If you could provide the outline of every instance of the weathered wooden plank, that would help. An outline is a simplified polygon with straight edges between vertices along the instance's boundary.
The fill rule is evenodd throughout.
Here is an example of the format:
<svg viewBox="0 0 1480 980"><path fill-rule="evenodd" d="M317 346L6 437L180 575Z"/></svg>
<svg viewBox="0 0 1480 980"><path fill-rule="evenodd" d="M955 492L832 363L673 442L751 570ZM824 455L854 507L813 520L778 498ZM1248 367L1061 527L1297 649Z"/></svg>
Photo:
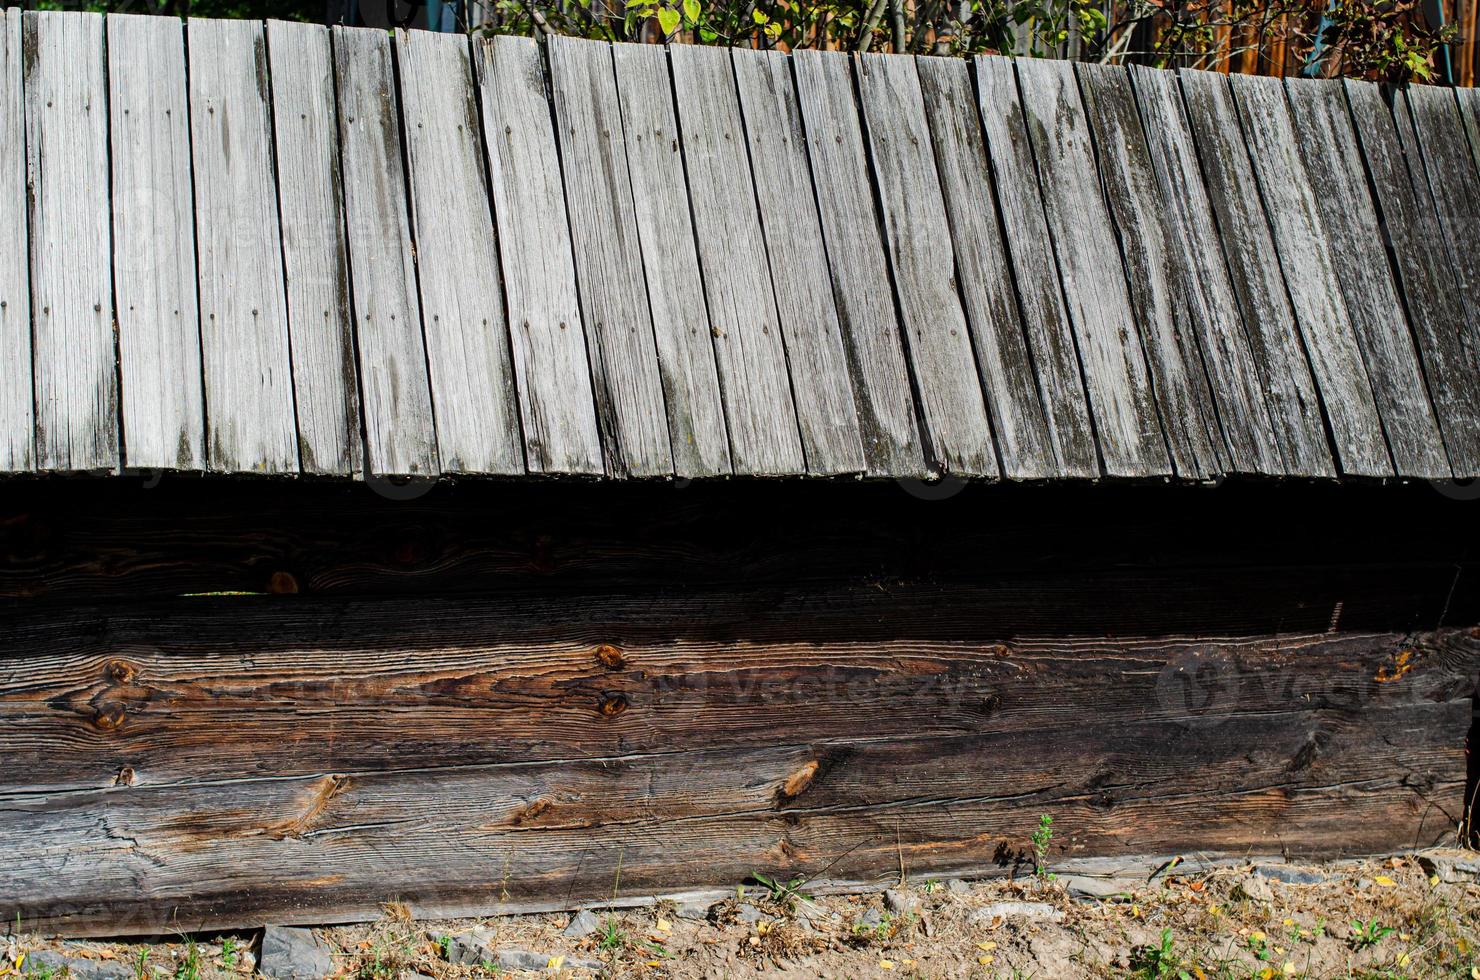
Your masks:
<svg viewBox="0 0 1480 980"><path fill-rule="evenodd" d="M1147 476L1170 473L1173 467L1164 436L1114 234L1096 172L1090 131L1075 83L1071 62L1024 61L1016 63L1026 124L1064 293L1076 336L1099 448L1109 476Z"/></svg>
<svg viewBox="0 0 1480 980"><path fill-rule="evenodd" d="M487 153L494 214L498 230L515 377L522 418L527 468L536 473L601 474L604 470L585 335L581 319L559 162L539 48L533 39L504 36L474 42L474 60L481 97L484 148Z"/></svg>
<svg viewBox="0 0 1480 980"><path fill-rule="evenodd" d="M1011 63L998 57L976 59L977 104L993 166L998 203L1018 296L1051 438L1062 476L1097 477L1101 470L1074 333L1066 306L1031 150L1030 140Z"/></svg>
<svg viewBox="0 0 1480 980"><path fill-rule="evenodd" d="M1012 479L1041 479L1061 475L1022 326L993 193L990 163L987 156L967 62L957 58L918 58L917 66L955 253L957 282L970 322L979 367L1005 475Z"/></svg>
<svg viewBox="0 0 1480 980"><path fill-rule="evenodd" d="M18 7L0 11L0 360L13 367L0 373L0 472L26 472L35 467L34 394L31 343L31 324L27 232L25 112L22 90L22 12Z"/></svg>
<svg viewBox="0 0 1480 980"><path fill-rule="evenodd" d="M791 57L808 145L808 155L826 248L833 295L841 325L868 472L872 476L921 477L926 471L909 375L891 290L881 288L889 274L847 54L799 49Z"/></svg>
<svg viewBox="0 0 1480 980"><path fill-rule="evenodd" d="M727 51L682 44L671 49L670 56L689 194L736 474L792 474L804 472L807 464L798 426L787 359L748 157L733 68Z"/></svg>
<svg viewBox="0 0 1480 980"><path fill-rule="evenodd" d="M1230 81L1261 197L1269 218L1276 253L1300 332L1317 383L1342 472L1365 476L1390 476L1394 468L1384 436L1372 386L1335 268L1332 243L1321 221L1315 190L1301 160L1283 86L1278 78L1233 75Z"/></svg>
<svg viewBox="0 0 1480 980"><path fill-rule="evenodd" d="M509 338L497 274L498 246L489 202L477 102L467 40L463 35L401 30L396 33L397 62L422 313L441 471L516 475L524 470L524 459ZM546 212L539 220L564 223L563 211Z"/></svg>
<svg viewBox="0 0 1480 980"><path fill-rule="evenodd" d="M96 14L26 11L22 20L32 333L37 467L44 470L109 470L119 466L119 398L113 318L105 66L103 20Z"/></svg>
<svg viewBox="0 0 1480 980"><path fill-rule="evenodd" d="M780 52L737 48L732 51L737 88L779 317L786 347L799 426L809 473L823 475L858 473L865 469L863 446L829 273L798 99L787 54Z"/></svg>
<svg viewBox="0 0 1480 980"><path fill-rule="evenodd" d="M1452 90L1459 102L1462 121L1468 137L1470 149L1477 168L1480 169L1480 91L1472 87L1456 87Z"/></svg>
<svg viewBox="0 0 1480 980"><path fill-rule="evenodd" d="M362 472L363 448L348 275L348 260L330 36L327 27L292 22L267 21L280 209L300 464L305 474L354 475Z"/></svg>
<svg viewBox="0 0 1480 980"><path fill-rule="evenodd" d="M1266 394L1274 430L1283 447L1285 474L1295 476L1335 476L1335 470L1325 435L1320 402L1276 255L1269 223L1257 194L1251 192L1257 185L1226 78L1220 73L1182 70L1179 76L1209 195L1232 280L1233 289Z"/></svg>
<svg viewBox="0 0 1480 980"><path fill-rule="evenodd" d="M617 44L612 47L625 139L626 164L668 415L675 472L678 477L716 476L731 473L729 441L712 337L705 303L665 49L655 45Z"/></svg>
<svg viewBox="0 0 1480 980"><path fill-rule="evenodd" d="M1205 186L1175 72L1132 65L1131 73L1160 193L1156 204L1166 223L1167 242L1177 279L1175 321L1197 335L1228 452L1228 468L1235 473L1281 474L1285 469L1280 441L1274 432L1263 384L1241 317Z"/></svg>
<svg viewBox="0 0 1480 980"><path fill-rule="evenodd" d="M882 211L887 252L923 418L928 449L934 463L945 472L965 476L997 476L999 470L970 331L957 287L955 258L918 75L914 60L870 53L855 60L867 137Z"/></svg>
<svg viewBox="0 0 1480 980"><path fill-rule="evenodd" d="M552 93L582 314L587 327L597 410L607 471L620 475L659 476L675 472L670 444L670 424L677 439L687 440L686 418L665 408L665 391L679 380L662 376L647 288L627 156L626 137L610 44L551 36L546 48L550 63Z"/></svg>
<svg viewBox="0 0 1480 980"><path fill-rule="evenodd" d="M1340 80L1288 79L1286 85L1293 136L1313 188L1317 212L1330 244L1330 256L1368 373L1386 438L1399 476L1446 480L1452 475L1394 278L1342 86Z"/></svg>
<svg viewBox="0 0 1480 980"><path fill-rule="evenodd" d="M115 296L125 464L134 468L196 470L205 468L205 431L188 103L183 29L176 18L114 14L107 19Z"/></svg>
<svg viewBox="0 0 1480 980"><path fill-rule="evenodd" d="M408 211L390 36L383 30L334 27L333 39L346 217L368 471L385 476L435 476L439 471L435 428Z"/></svg>
<svg viewBox="0 0 1480 980"><path fill-rule="evenodd" d="M1407 313L1417 341L1428 386L1453 471L1460 479L1480 475L1480 335L1467 325L1464 305L1456 300L1460 291L1412 129L1411 118L1401 97L1394 104L1397 121L1377 84L1350 80L1345 83L1348 100L1401 285Z"/></svg>

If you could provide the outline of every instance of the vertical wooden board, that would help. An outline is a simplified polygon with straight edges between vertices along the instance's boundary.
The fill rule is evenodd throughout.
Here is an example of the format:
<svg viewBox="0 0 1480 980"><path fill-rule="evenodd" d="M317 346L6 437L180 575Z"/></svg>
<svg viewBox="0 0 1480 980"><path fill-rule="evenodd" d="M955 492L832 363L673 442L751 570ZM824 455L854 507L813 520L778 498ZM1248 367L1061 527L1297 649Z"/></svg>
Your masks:
<svg viewBox="0 0 1480 980"><path fill-rule="evenodd" d="M960 291L970 323L978 363L1002 461L1004 475L1012 479L1041 479L1061 475L1023 330L994 199L991 175L967 63L960 58L920 58L916 61L955 254Z"/></svg>
<svg viewBox="0 0 1480 980"><path fill-rule="evenodd" d="M1345 85L1356 131L1378 203L1427 381L1454 475L1464 478L1480 475L1480 333L1467 324L1464 305L1457 301L1459 286L1416 143L1406 104L1398 97L1391 111L1382 91L1375 83L1348 80Z"/></svg>
<svg viewBox="0 0 1480 980"><path fill-rule="evenodd" d="M436 476L439 472L435 428L409 224L390 36L384 30L334 27L332 34L339 115L342 175L368 471L377 476Z"/></svg>
<svg viewBox="0 0 1480 980"><path fill-rule="evenodd" d="M866 130L882 211L888 254L931 453L936 464L946 472L964 476L996 476L999 471L969 328L956 285L956 260L928 128L918 72L913 59L872 53L856 60Z"/></svg>
<svg viewBox="0 0 1480 980"><path fill-rule="evenodd" d="M324 26L270 20L267 25L285 274L300 463L304 473L342 475L360 473L362 465L362 442L351 305L330 34Z"/></svg>
<svg viewBox="0 0 1480 980"><path fill-rule="evenodd" d="M130 468L203 470L205 461L201 347L198 314L189 122L183 28L174 17L113 14L107 18L114 258L113 272L122 399L124 461Z"/></svg>
<svg viewBox="0 0 1480 980"><path fill-rule="evenodd" d="M792 387L809 472L816 475L859 473L864 469L863 447L843 347L840 322L832 294L821 227L806 152L806 142L788 56L781 52L736 48L731 52L774 290L792 378Z"/></svg>
<svg viewBox="0 0 1480 980"><path fill-rule="evenodd" d="M504 36L475 42L475 61L481 94L484 135L505 287L511 344L529 471L545 473L602 474L603 466L587 352L577 296L563 188L539 48L533 39Z"/></svg>
<svg viewBox="0 0 1480 980"><path fill-rule="evenodd" d="M1286 79L1294 138L1316 194L1317 210L1331 244L1332 261L1371 381L1378 409L1398 475L1439 480L1451 476L1400 297L1388 261L1376 210L1368 189L1368 180L1340 80Z"/></svg>
<svg viewBox="0 0 1480 980"><path fill-rule="evenodd" d="M713 342L705 306L665 49L657 45L615 44L612 49L625 143L625 166L629 180L633 212L669 420L670 442L676 475L683 478L723 475L731 473L729 443Z"/></svg>
<svg viewBox="0 0 1480 980"><path fill-rule="evenodd" d="M1012 63L1003 57L978 57L975 63L977 102L992 166L1003 228L1050 435L1061 476L1098 477L1100 464L1073 330L1063 294Z"/></svg>
<svg viewBox="0 0 1480 980"><path fill-rule="evenodd" d="M1225 77L1219 73L1182 70L1179 76L1211 203L1242 318L1263 382L1276 436L1281 440L1287 476L1334 477L1335 473L1316 391L1275 252L1269 224L1255 187L1253 169Z"/></svg>
<svg viewBox="0 0 1480 980"><path fill-rule="evenodd" d="M523 454L513 370L498 269L498 248L487 190L477 106L466 36L403 30L396 34L400 92L425 342L442 472L514 474L523 472ZM564 213L547 213L543 220L564 222Z"/></svg>
<svg viewBox="0 0 1480 980"><path fill-rule="evenodd" d="M598 418L608 472L652 477L674 473L674 461L670 446L670 424L675 440L688 441L686 418L665 408L665 391L674 383L663 378L646 287L611 46L605 43L552 36L546 43L582 315L587 326Z"/></svg>
<svg viewBox="0 0 1480 980"><path fill-rule="evenodd" d="M200 314L207 412L209 466L215 471L285 473L298 471L297 439L272 135L266 40L261 21L193 19L188 22L190 102L199 269Z"/></svg>
<svg viewBox="0 0 1480 980"><path fill-rule="evenodd" d="M742 474L792 474L804 472L806 467L775 300L746 148L733 70L727 51L680 44L669 50L691 206L728 423L735 471Z"/></svg>
<svg viewBox="0 0 1480 980"><path fill-rule="evenodd" d="M1017 63L1023 111L1043 193L1045 210L1072 323L1075 330L1098 441L1108 475L1147 476L1171 472L1171 464L1110 219L1099 184L1089 131L1070 62L1022 61Z"/></svg>
<svg viewBox="0 0 1480 980"><path fill-rule="evenodd" d="M114 335L108 176L108 130L102 17L94 13L26 12L23 16L25 134L29 210L32 329L37 467L43 470L106 470L118 467L118 386Z"/></svg>
<svg viewBox="0 0 1480 980"><path fill-rule="evenodd" d="M791 54L826 250L832 289L850 369L867 470L870 476L920 477L926 472L907 364L891 290L883 288L889 274L855 96L849 57L844 53L801 50Z"/></svg>
<svg viewBox="0 0 1480 980"><path fill-rule="evenodd" d="M14 8L0 11L0 361L9 366L0 373L0 472L22 472L34 469L34 405L27 239L25 125L22 86L22 11Z"/></svg>
<svg viewBox="0 0 1480 980"><path fill-rule="evenodd" d="M1120 66L1081 64L1076 67L1111 215L1116 226L1133 304L1154 385L1154 392L1177 475L1204 480L1226 471L1226 451L1195 330L1185 330L1180 320L1182 278L1171 238L1170 219L1161 203L1147 139L1139 115L1128 71Z"/></svg>
<svg viewBox="0 0 1480 980"><path fill-rule="evenodd" d="M1480 90L1472 87L1455 87L1453 91L1459 103L1462 122L1468 137L1471 154L1479 171L1480 169Z"/></svg>
<svg viewBox="0 0 1480 980"><path fill-rule="evenodd" d="M1191 131L1174 72L1133 66L1131 72L1159 191L1156 203L1166 225L1167 244L1179 282L1174 313L1178 328L1196 334L1228 451L1228 469L1236 473L1281 474L1285 468L1280 442L1274 432L1263 385L1240 314L1199 165Z"/></svg>

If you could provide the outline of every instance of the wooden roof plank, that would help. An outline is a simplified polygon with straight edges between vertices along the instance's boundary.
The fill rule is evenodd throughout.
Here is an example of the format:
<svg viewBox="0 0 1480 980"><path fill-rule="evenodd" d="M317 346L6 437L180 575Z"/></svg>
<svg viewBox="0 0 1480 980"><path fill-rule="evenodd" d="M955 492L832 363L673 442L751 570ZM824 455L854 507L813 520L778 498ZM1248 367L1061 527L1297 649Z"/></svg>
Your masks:
<svg viewBox="0 0 1480 980"><path fill-rule="evenodd" d="M784 52L732 49L736 80L774 291L789 363L798 418L809 473L816 475L857 474L865 469L862 441L829 273L796 90L793 83L789 57Z"/></svg>
<svg viewBox="0 0 1480 980"><path fill-rule="evenodd" d="M362 473L363 454L357 374L354 359L353 315L349 296L348 261L330 34L325 26L269 20L267 30L273 106L274 144L278 160L278 186L300 463L303 473L344 476Z"/></svg>
<svg viewBox="0 0 1480 980"><path fill-rule="evenodd" d="M119 399L114 333L108 159L108 132L103 20L98 14L27 11L23 16L25 140L28 167L32 326L37 466L40 470L73 471L115 470L119 465Z"/></svg>
<svg viewBox="0 0 1480 980"><path fill-rule="evenodd" d="M1340 80L1286 79L1286 88L1294 139L1314 189L1319 218L1329 238L1331 259L1372 385L1374 396L1398 476L1447 480L1451 475L1399 293L1389 264L1375 205L1368 190L1368 180Z"/></svg>
<svg viewBox="0 0 1480 980"><path fill-rule="evenodd" d="M601 475L604 471L585 334L582 326L560 169L539 47L533 39L507 36L474 41L474 60L481 96L484 140L498 232L514 367L523 424L527 466L530 472Z"/></svg>
<svg viewBox="0 0 1480 980"><path fill-rule="evenodd" d="M921 477L927 472L900 329L891 291L880 287L890 279L855 95L849 55L802 49L791 54L820 220L834 299L851 376L867 471L870 476Z"/></svg>
<svg viewBox="0 0 1480 980"><path fill-rule="evenodd" d="M1478 171L1480 168L1480 90L1473 87L1455 87L1453 91L1459 103L1462 120L1469 142L1470 151Z"/></svg>
<svg viewBox="0 0 1480 980"><path fill-rule="evenodd" d="M728 423L735 472L750 475L801 474L807 467L787 365L787 357L748 160L733 68L727 50L680 44L670 51L689 194Z"/></svg>
<svg viewBox="0 0 1480 980"><path fill-rule="evenodd" d="M347 234L368 472L377 477L436 476L440 471L408 210L390 36L379 29L335 27L332 31Z"/></svg>
<svg viewBox="0 0 1480 980"><path fill-rule="evenodd" d="M855 63L891 267L930 449L935 463L945 472L961 476L998 476L999 469L969 328L956 283L956 266L949 225L930 138L919 75L913 59L873 54L861 56Z"/></svg>
<svg viewBox="0 0 1480 980"><path fill-rule="evenodd" d="M397 30L395 41L420 292L422 329L425 340L441 470L446 473L522 474L524 455L509 337L500 287L498 248L485 173L478 108L467 39L463 35ZM564 222L564 213L544 215L544 220Z"/></svg>
<svg viewBox="0 0 1480 980"><path fill-rule="evenodd" d="M0 363L12 366L0 373L0 472L26 472L35 469L34 395L31 341L31 323L27 231L25 113L22 83L22 10L13 8L0 11Z"/></svg>
<svg viewBox="0 0 1480 980"><path fill-rule="evenodd" d="M607 43L555 36L547 40L552 90L581 309L587 329L595 383L595 397L607 469L617 474L645 477L672 475L674 468L665 393L643 265L611 46ZM686 439L681 419L674 428Z"/></svg>

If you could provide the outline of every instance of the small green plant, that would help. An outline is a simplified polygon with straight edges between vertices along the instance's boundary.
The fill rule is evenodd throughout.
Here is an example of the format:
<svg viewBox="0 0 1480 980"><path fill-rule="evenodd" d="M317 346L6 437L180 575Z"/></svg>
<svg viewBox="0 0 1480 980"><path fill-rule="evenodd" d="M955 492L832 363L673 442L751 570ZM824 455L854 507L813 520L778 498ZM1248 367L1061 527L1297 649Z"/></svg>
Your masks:
<svg viewBox="0 0 1480 980"><path fill-rule="evenodd" d="M149 974L148 967L149 950L146 948L139 950L133 965L135 977L139 980L146 980Z"/></svg>
<svg viewBox="0 0 1480 980"><path fill-rule="evenodd" d="M1359 951L1374 947L1380 943L1386 936L1394 932L1395 928L1380 925L1376 919L1367 921L1355 920L1351 923L1352 931L1352 942L1355 949Z"/></svg>
<svg viewBox="0 0 1480 980"><path fill-rule="evenodd" d="M1172 930L1168 928L1162 930L1159 943L1155 945L1147 945L1139 948L1133 953L1131 962L1132 976L1141 980L1192 980L1192 975L1183 965L1176 949Z"/></svg>
<svg viewBox="0 0 1480 980"><path fill-rule="evenodd" d="M923 883L922 890L927 894L933 894L939 891L942 886L940 881L936 879L928 879Z"/></svg>
<svg viewBox="0 0 1480 980"><path fill-rule="evenodd" d="M789 907L795 900L806 881L805 877L798 876L785 883L777 879L753 872L751 876L754 880L767 890L767 898L778 905Z"/></svg>
<svg viewBox="0 0 1480 980"><path fill-rule="evenodd" d="M625 932L621 930L615 916L608 916L599 934L598 949L605 952L618 950L625 946L627 939Z"/></svg>
<svg viewBox="0 0 1480 980"><path fill-rule="evenodd" d="M1047 862L1048 852L1053 839L1052 818L1049 814L1041 814L1039 821L1039 826L1030 836L1033 845L1034 875L1041 881L1053 880L1055 876L1048 871Z"/></svg>
<svg viewBox="0 0 1480 980"><path fill-rule="evenodd" d="M442 934L437 941L439 949L444 960L451 960L451 943L452 937L448 934Z"/></svg>
<svg viewBox="0 0 1480 980"><path fill-rule="evenodd" d="M186 946L184 956L177 967L174 974L175 980L200 980L200 950L193 937L186 937Z"/></svg>
<svg viewBox="0 0 1480 980"><path fill-rule="evenodd" d="M223 940L221 958L222 964L229 968L237 966L240 956L240 946L236 940L232 937L228 937Z"/></svg>

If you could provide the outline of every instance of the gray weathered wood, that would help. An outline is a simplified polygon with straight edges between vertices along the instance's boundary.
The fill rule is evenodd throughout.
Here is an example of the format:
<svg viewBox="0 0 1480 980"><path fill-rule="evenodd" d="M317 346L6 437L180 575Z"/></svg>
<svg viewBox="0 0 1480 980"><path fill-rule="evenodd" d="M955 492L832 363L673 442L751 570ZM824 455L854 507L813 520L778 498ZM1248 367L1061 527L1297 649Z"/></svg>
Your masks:
<svg viewBox="0 0 1480 980"><path fill-rule="evenodd" d="M617 475L654 476L673 474L674 461L670 446L670 424L676 441L689 439L685 419L666 410L664 385L645 280L626 149L626 140L610 44L553 36L547 44L554 106L582 314L587 327L598 416L607 470Z"/></svg>
<svg viewBox="0 0 1480 980"><path fill-rule="evenodd" d="M1174 294L1176 325L1197 335L1228 453L1227 468L1234 473L1280 474L1285 471L1282 450L1273 428L1262 382L1239 311L1198 160L1175 72L1132 66L1131 73L1160 193L1156 205L1166 224L1167 246L1179 284Z"/></svg>
<svg viewBox="0 0 1480 980"><path fill-rule="evenodd" d="M205 466L205 423L197 285L188 100L182 23L172 17L113 14L107 17L114 257L113 272L122 399L124 463L133 468L197 470Z"/></svg>
<svg viewBox="0 0 1480 980"><path fill-rule="evenodd" d="M582 327L558 156L539 49L533 39L504 36L474 42L494 214L498 230L512 351L529 471L545 473L602 474L602 449L597 424L585 335Z"/></svg>
<svg viewBox="0 0 1480 980"><path fill-rule="evenodd" d="M1178 476L1203 480L1226 472L1227 456L1196 332L1182 327L1180 292L1183 280L1170 226L1172 219L1162 204L1145 132L1141 123L1128 71L1120 66L1081 64L1076 69L1098 156L1105 194L1116 226L1134 308L1172 461Z"/></svg>
<svg viewBox="0 0 1480 980"><path fill-rule="evenodd" d="M843 53L800 50L791 55L808 146L808 154L826 248L833 295L841 324L868 473L873 476L922 476L926 470L907 365L891 290L883 288L889 273L854 91L849 57Z"/></svg>
<svg viewBox="0 0 1480 980"><path fill-rule="evenodd" d="M689 194L727 418L735 471L742 474L790 474L804 472L806 465L791 388L786 355L757 207L732 65L726 50L678 45L670 53Z"/></svg>
<svg viewBox="0 0 1480 980"><path fill-rule="evenodd" d="M1279 78L1233 75L1230 80L1260 193L1270 220L1275 250L1304 344L1321 394L1339 462L1344 473L1368 476L1390 475L1393 470L1372 388L1336 273L1332 243L1321 223L1315 191L1300 159L1283 86Z"/></svg>
<svg viewBox="0 0 1480 980"><path fill-rule="evenodd" d="M864 454L842 339L839 319L831 289L824 243L807 156L806 141L788 56L782 52L733 49L734 68L774 290L792 378L792 389L809 472L818 475L857 473L865 468Z"/></svg>
<svg viewBox="0 0 1480 980"><path fill-rule="evenodd" d="M1371 381L1376 403L1398 475L1430 479L1449 478L1451 474L1403 308L1388 260L1376 211L1340 80L1287 79L1286 86L1295 142L1313 187L1319 216L1330 243L1331 258Z"/></svg>
<svg viewBox="0 0 1480 980"><path fill-rule="evenodd" d="M618 44L611 48L624 131L627 175L670 426L670 443L677 477L726 475L732 470L724 407L699 268L665 49L654 45Z"/></svg>
<svg viewBox="0 0 1480 980"><path fill-rule="evenodd" d="M1004 58L984 57L975 60L978 105L992 165L1005 238L1046 418L1061 476L1098 477L1100 467L1074 332L1065 303L1012 63Z"/></svg>
<svg viewBox="0 0 1480 980"><path fill-rule="evenodd" d="M271 20L267 24L284 259L300 463L303 473L349 476L361 472L363 453L348 276L348 262L330 36L325 26Z"/></svg>
<svg viewBox="0 0 1480 980"><path fill-rule="evenodd" d="M26 12L23 16L25 142L28 172L32 329L37 467L44 470L106 470L118 467L118 387L114 333L108 181L108 129L102 17L94 13Z"/></svg>
<svg viewBox="0 0 1480 980"><path fill-rule="evenodd" d="M1459 102L1462 121L1468 137L1471 154L1478 170L1480 167L1480 90L1473 87L1457 87L1452 90Z"/></svg>
<svg viewBox="0 0 1480 980"><path fill-rule="evenodd" d="M856 59L863 113L882 211L889 258L929 446L934 462L946 472L964 476L996 476L999 471L970 332L956 283L956 264L942 192L934 158L918 73L913 59L873 54Z"/></svg>
<svg viewBox="0 0 1480 980"><path fill-rule="evenodd" d="M401 30L396 35L397 60L422 314L441 471L514 475L523 471L524 460L510 346L498 274L498 248L488 196L477 104L467 41L463 35ZM564 213L544 211L542 221L563 223Z"/></svg>
<svg viewBox="0 0 1480 980"><path fill-rule="evenodd" d="M383 30L335 27L333 35L345 207L368 471L383 476L427 476L439 473L435 429L410 232L390 36Z"/></svg>
<svg viewBox="0 0 1480 980"><path fill-rule="evenodd" d="M1269 222L1256 192L1254 172L1225 77L1219 73L1183 70L1179 76L1206 183L1232 279L1233 288L1269 404L1274 430L1282 445L1287 476L1335 476L1335 470L1325 436L1320 403L1275 252Z"/></svg>
<svg viewBox="0 0 1480 980"><path fill-rule="evenodd" d="M188 22L189 74L201 322L210 469L225 472L290 473L299 469L280 226L274 164L266 41L262 23L253 21L193 19Z"/></svg>
<svg viewBox="0 0 1480 980"><path fill-rule="evenodd" d="M1091 137L1069 62L1017 61L1025 117L1063 287L1076 335L1099 446L1108 475L1145 476L1167 473L1172 469L1113 231L1096 172Z"/></svg>
<svg viewBox="0 0 1480 980"><path fill-rule="evenodd" d="M0 472L24 472L34 468L34 405L27 241L25 127L22 87L22 12L17 8L0 11L0 362L10 366L0 373Z"/></svg>
<svg viewBox="0 0 1480 980"><path fill-rule="evenodd" d="M1050 435L1022 325L993 194L991 172L973 92L969 64L960 58L917 58L917 66L955 253L959 289L970 321L975 350L1005 475L1012 479L1041 479L1062 475Z"/></svg>

